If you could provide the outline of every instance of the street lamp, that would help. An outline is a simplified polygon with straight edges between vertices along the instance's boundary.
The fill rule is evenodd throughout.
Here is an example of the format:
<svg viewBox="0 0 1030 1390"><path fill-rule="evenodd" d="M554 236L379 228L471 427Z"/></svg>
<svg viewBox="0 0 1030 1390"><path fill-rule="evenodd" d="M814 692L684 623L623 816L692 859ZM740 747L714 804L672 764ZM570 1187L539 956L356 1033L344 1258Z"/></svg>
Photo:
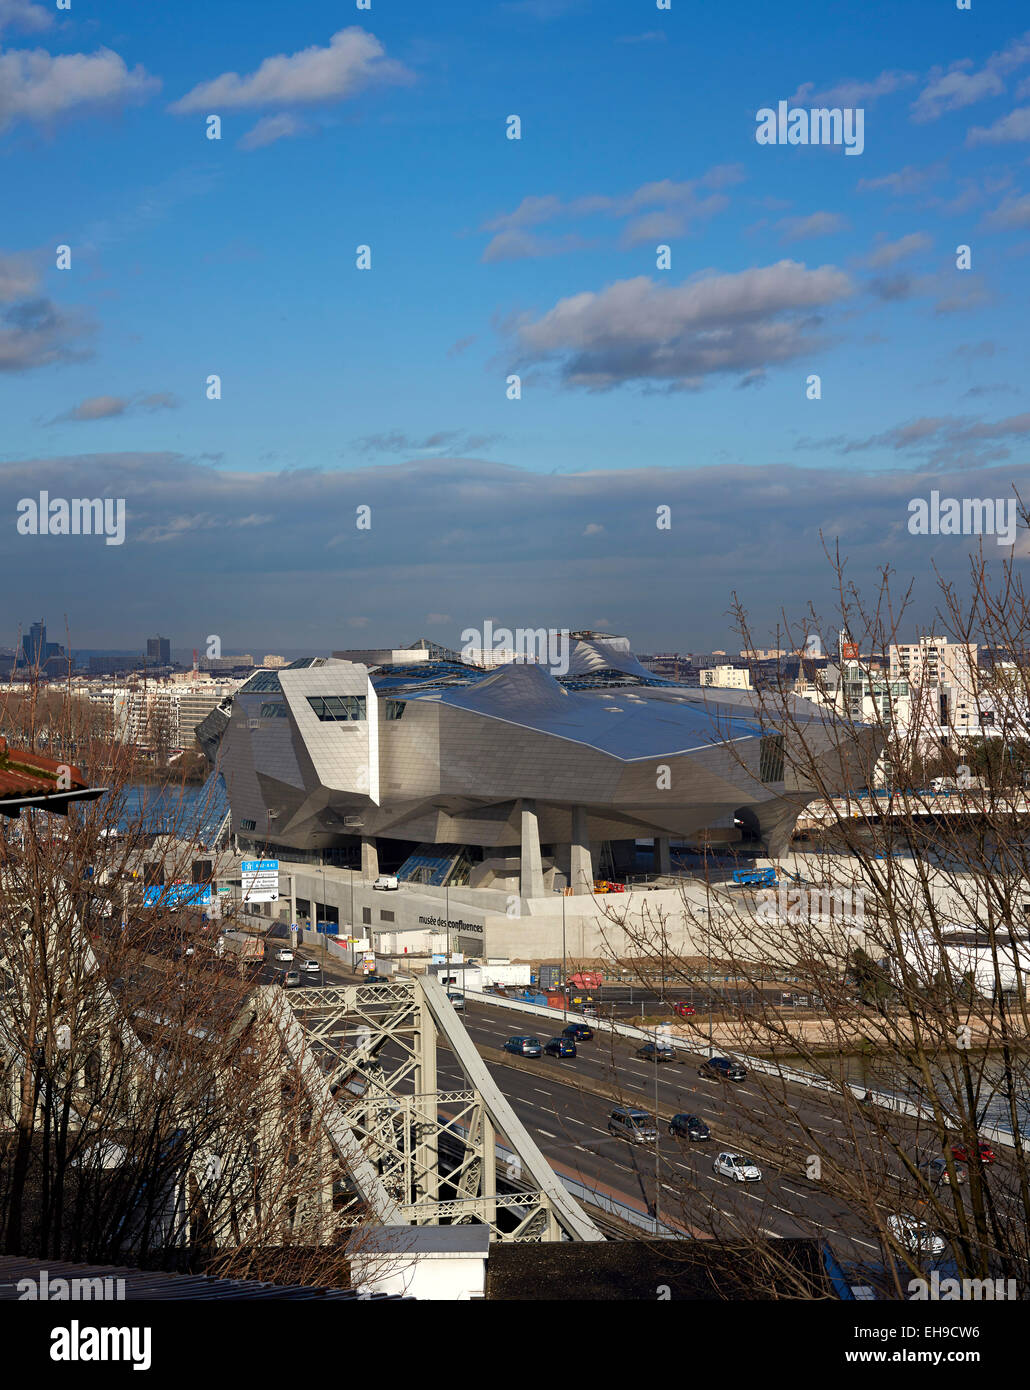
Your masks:
<svg viewBox="0 0 1030 1390"><path fill-rule="evenodd" d="M325 963L327 959L328 915L328 909L326 899L326 883L324 857L321 869L323 884L323 911L325 919L323 923L323 978L325 971ZM316 933L317 931L317 920L316 922Z"/></svg>
<svg viewBox="0 0 1030 1390"><path fill-rule="evenodd" d="M562 977L561 981L563 1005L563 1023L567 1023L567 1004L568 1000L567 989L566 937L566 918L565 895L563 890L562 897Z"/></svg>
<svg viewBox="0 0 1030 1390"><path fill-rule="evenodd" d="M659 1059L658 1055L657 1034L656 1035L653 1063L654 1067L655 1095L655 1131L656 1135L655 1148L655 1234L657 1235L660 1222L660 1124L658 1078Z"/></svg>

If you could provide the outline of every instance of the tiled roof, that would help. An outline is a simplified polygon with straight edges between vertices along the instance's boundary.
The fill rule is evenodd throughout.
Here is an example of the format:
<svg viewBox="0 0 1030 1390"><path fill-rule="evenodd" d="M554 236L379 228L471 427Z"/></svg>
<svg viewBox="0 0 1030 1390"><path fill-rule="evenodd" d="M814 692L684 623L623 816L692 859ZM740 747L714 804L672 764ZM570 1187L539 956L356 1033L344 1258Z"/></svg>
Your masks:
<svg viewBox="0 0 1030 1390"><path fill-rule="evenodd" d="M0 738L0 801L19 800L85 789L89 785L83 773L77 767L31 752L9 748L6 739ZM58 785L63 770L67 785Z"/></svg>

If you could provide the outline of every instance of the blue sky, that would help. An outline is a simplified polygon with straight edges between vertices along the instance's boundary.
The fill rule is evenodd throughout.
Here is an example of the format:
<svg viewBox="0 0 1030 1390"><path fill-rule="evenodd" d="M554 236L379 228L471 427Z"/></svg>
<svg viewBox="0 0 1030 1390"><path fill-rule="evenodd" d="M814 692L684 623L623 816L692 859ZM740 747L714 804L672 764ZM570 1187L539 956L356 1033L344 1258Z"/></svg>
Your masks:
<svg viewBox="0 0 1030 1390"><path fill-rule="evenodd" d="M1025 321L1030 240L1030 29L1015 5L906 3L715 6L586 0L329 3L86 7L0 0L0 123L7 197L0 253L0 378L5 424L0 459L0 546L18 574L0 641L43 613L53 629L67 617L77 644L130 646L160 626L181 647L221 632L227 650L395 642L425 631L445 642L488 616L510 624L613 625L645 649L726 645L729 591L738 588L763 631L827 587L821 536L841 537L863 582L888 561L920 582L914 619L931 613L930 566L962 569L965 539L908 536L906 500L939 485L959 495L1004 495L1022 478L1029 423ZM15 534L16 503L36 490L126 498L127 541ZM784 99L794 106L858 106L865 112L865 150L755 144L755 113ZM656 537L652 518L659 503L673 505L673 532ZM354 530L357 503L374 506L372 532ZM357 245L371 246L372 270L355 269ZM957 245L972 247L972 270L956 270ZM72 269L54 268L58 244L72 247ZM208 374L222 377L222 399L205 399ZM522 140L504 138L508 115L521 117ZM821 376L822 399L805 399L809 374ZM222 139L205 138L210 113L222 118ZM522 399L505 397L511 372L522 377ZM670 247L671 270L656 269L657 246Z"/></svg>

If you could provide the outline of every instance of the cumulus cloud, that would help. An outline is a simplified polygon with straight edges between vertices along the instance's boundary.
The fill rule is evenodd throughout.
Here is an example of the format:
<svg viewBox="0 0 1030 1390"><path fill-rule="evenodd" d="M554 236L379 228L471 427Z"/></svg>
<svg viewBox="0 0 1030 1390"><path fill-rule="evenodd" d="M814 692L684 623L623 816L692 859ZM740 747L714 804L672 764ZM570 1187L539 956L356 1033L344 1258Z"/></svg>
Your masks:
<svg viewBox="0 0 1030 1390"><path fill-rule="evenodd" d="M730 205L724 190L744 179L743 167L737 164L715 166L697 179L685 181L666 179L650 181L623 195L587 194L566 201L554 194L526 196L513 210L486 220L481 229L495 234L482 256L484 262L547 256L580 249L587 244L574 235L543 238L529 230L560 220L566 221L600 215L626 222L620 241L625 248L653 239L683 235L697 222L711 218Z"/></svg>
<svg viewBox="0 0 1030 1390"><path fill-rule="evenodd" d="M263 118L238 141L240 148L248 150L262 148L284 138L289 138L305 133L308 128L307 124L291 113L283 112Z"/></svg>
<svg viewBox="0 0 1030 1390"><path fill-rule="evenodd" d="M50 423L77 422L87 422L118 417L137 409L152 413L159 410L175 408L179 403L173 394L168 391L127 397L104 395L87 398L68 410L54 417Z"/></svg>
<svg viewBox="0 0 1030 1390"><path fill-rule="evenodd" d="M8 29L26 32L38 32L49 28L53 23L53 11L30 0L0 0L0 33Z"/></svg>
<svg viewBox="0 0 1030 1390"><path fill-rule="evenodd" d="M895 70L887 70L870 80L857 79L845 80L825 89L817 91L814 82L803 83L789 99L789 104L813 107L836 106L859 106L870 103L882 96L889 95L918 81L918 74Z"/></svg>
<svg viewBox="0 0 1030 1390"><path fill-rule="evenodd" d="M974 127L968 132L966 144L970 146L1030 140L1030 107L1023 107L1014 110L988 127Z"/></svg>
<svg viewBox="0 0 1030 1390"><path fill-rule="evenodd" d="M804 216L790 217L779 220L775 225L783 241L790 242L834 234L847 229L849 225L848 220L840 214L826 211L820 211Z"/></svg>
<svg viewBox="0 0 1030 1390"><path fill-rule="evenodd" d="M282 54L264 59L255 72L243 77L232 71L197 85L169 108L178 115L213 109L239 109L266 106L340 102L352 98L371 86L412 81L414 75L400 62L387 58L381 41L358 26L350 26L333 33L328 47L312 46L289 55Z"/></svg>
<svg viewBox="0 0 1030 1390"><path fill-rule="evenodd" d="M515 326L520 349L528 361L559 360L565 384L603 390L634 379L690 387L717 373L743 374L790 360L814 348L821 312L855 292L850 276L832 265L810 270L798 262L785 260L769 266L725 274L712 273L672 288L643 277L617 282L598 292L585 292L565 298L536 320L524 318Z"/></svg>
<svg viewBox="0 0 1030 1390"><path fill-rule="evenodd" d="M1012 230L1030 227L1030 193L1020 196L1011 195L1002 201L984 220L984 226L991 230Z"/></svg>
<svg viewBox="0 0 1030 1390"><path fill-rule="evenodd" d="M857 185L858 191L886 191L895 196L906 196L920 194L935 182L939 181L947 173L947 167L942 161L926 167L906 166L900 170L871 179L860 179Z"/></svg>
<svg viewBox="0 0 1030 1390"><path fill-rule="evenodd" d="M960 60L946 68L936 67L929 73L927 83L911 107L912 119L922 123L936 120L946 113L966 107L987 98L1003 94L1006 88L1004 79L1010 73L1030 60L1030 31L1012 41L1002 50L990 56L980 69L969 59Z"/></svg>
<svg viewBox="0 0 1030 1390"><path fill-rule="evenodd" d="M922 417L860 439L834 441L837 452L844 455L878 449L921 456L934 467L979 467L1010 458L1011 446L1030 439L1030 413L1022 413L994 421L972 416L938 416Z"/></svg>
<svg viewBox="0 0 1030 1390"><path fill-rule="evenodd" d="M85 350L75 345L91 331L91 327L79 314L62 312L49 298L37 297L22 300L0 311L0 372L17 372L84 357Z"/></svg>
<svg viewBox="0 0 1030 1390"><path fill-rule="evenodd" d="M498 233L492 238L482 254L481 261L488 264L523 259L536 259L559 255L584 248L589 244L580 237L572 233L558 237L542 237L526 230L512 229Z"/></svg>
<svg viewBox="0 0 1030 1390"><path fill-rule="evenodd" d="M864 265L872 269L881 269L891 267L901 260L911 255L929 250L932 246L931 238L923 232L909 233L894 241L880 243L865 257Z"/></svg>
<svg viewBox="0 0 1030 1390"><path fill-rule="evenodd" d="M42 49L0 51L0 130L20 120L44 122L81 107L112 107L145 98L161 85L139 65L130 70L119 55L102 47L93 54L71 54L54 56Z"/></svg>
<svg viewBox="0 0 1030 1390"><path fill-rule="evenodd" d="M484 447L500 438L497 434L478 434L455 430L437 431L419 439L397 430L385 433L363 436L353 441L352 447L365 454L381 453L410 454L448 450L460 453L468 453Z"/></svg>

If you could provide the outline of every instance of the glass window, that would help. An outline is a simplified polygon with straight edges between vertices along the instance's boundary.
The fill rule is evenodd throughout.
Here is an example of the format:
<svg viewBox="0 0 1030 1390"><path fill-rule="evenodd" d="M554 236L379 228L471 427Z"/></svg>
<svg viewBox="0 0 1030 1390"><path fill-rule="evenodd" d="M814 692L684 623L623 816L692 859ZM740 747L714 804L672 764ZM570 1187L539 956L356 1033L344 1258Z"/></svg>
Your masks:
<svg viewBox="0 0 1030 1390"><path fill-rule="evenodd" d="M260 707L260 718L264 719L282 717L286 718L287 712L287 708L284 702L279 701L277 702L269 702L263 703Z"/></svg>
<svg viewBox="0 0 1030 1390"><path fill-rule="evenodd" d="M318 719L323 722L337 722L364 721L366 717L366 696L347 695L349 696L308 696L308 703Z"/></svg>
<svg viewBox="0 0 1030 1390"><path fill-rule="evenodd" d="M403 715L406 702L392 699L386 699L384 703L385 705L385 720L399 720Z"/></svg>
<svg viewBox="0 0 1030 1390"><path fill-rule="evenodd" d="M773 734L762 737L760 745L760 778L763 783L778 782L784 780L784 739L782 734Z"/></svg>

